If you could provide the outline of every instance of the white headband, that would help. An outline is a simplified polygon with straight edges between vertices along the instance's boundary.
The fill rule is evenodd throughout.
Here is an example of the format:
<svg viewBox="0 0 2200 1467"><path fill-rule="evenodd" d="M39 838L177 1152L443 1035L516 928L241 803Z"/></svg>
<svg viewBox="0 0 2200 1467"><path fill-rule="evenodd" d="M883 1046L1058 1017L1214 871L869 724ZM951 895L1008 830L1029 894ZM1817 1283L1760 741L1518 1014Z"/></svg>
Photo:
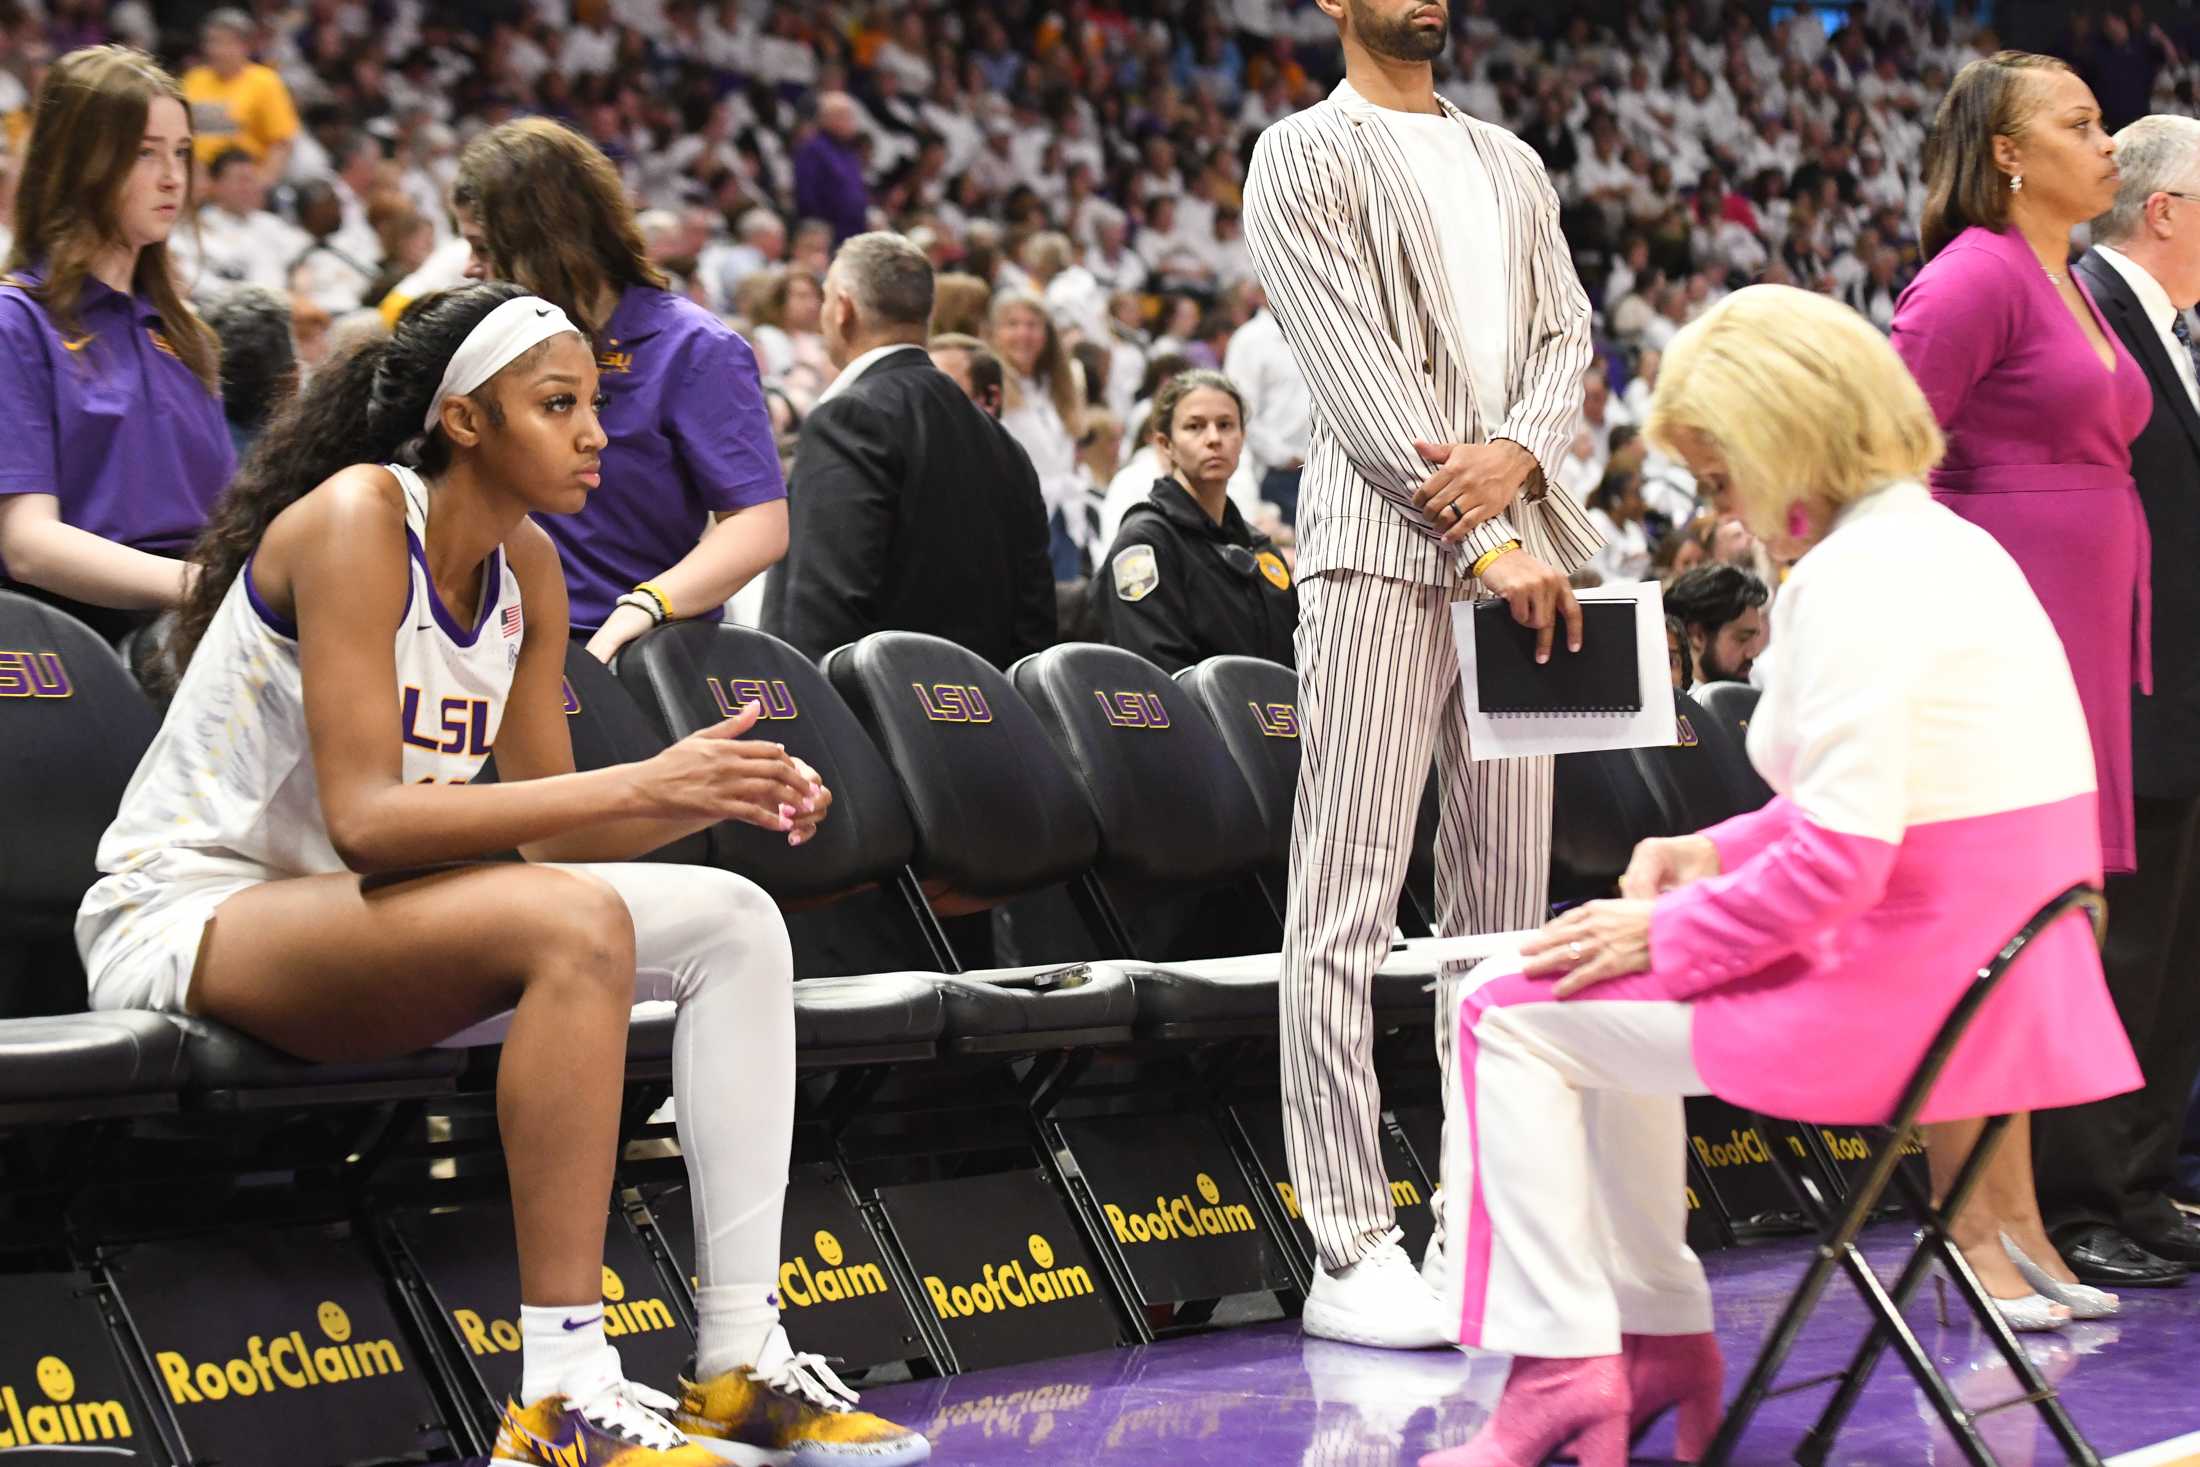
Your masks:
<svg viewBox="0 0 2200 1467"><path fill-rule="evenodd" d="M475 391L514 360L549 337L577 329L558 305L528 294L505 301L485 316L472 330L450 360L425 415L424 432L434 430L439 420L441 407L447 398Z"/></svg>

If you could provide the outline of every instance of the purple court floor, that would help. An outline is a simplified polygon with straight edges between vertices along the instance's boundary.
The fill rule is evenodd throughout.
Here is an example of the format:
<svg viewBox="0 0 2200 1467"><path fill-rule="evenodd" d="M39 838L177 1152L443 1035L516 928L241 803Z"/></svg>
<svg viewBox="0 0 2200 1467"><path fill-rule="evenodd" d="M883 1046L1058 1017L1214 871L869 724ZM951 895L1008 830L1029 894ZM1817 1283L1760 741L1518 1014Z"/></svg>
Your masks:
<svg viewBox="0 0 2200 1467"><path fill-rule="evenodd" d="M1109 1467L1195 1467L1199 1464L1264 1464L1268 1467L1388 1467L1465 1440L1478 1429L1504 1380L1504 1358L1440 1352L1401 1355L1302 1339L1294 1322L1271 1322L1128 1350L876 1388L865 1395L865 1407L928 1432L939 1464L1088 1463ZM2177 1290L2129 1292L2121 1318L2031 1339L2031 1351L2104 1458L2200 1431L2200 1282ZM1959 1463L1961 1459L1892 1355L1879 1369L1831 1461L1832 1467ZM1732 1383L1737 1383L1801 1267L1801 1243L1774 1243L1729 1250L1708 1258ZM1968 1403L1986 1405L2013 1393L2005 1366L1969 1323L1938 1327L1928 1294L1911 1318ZM1790 1364L1791 1379L1840 1367L1861 1333L1863 1312L1846 1280L1836 1280ZM1735 1461L1748 1467L1784 1465L1828 1387L1768 1404ZM1986 1418L1985 1433L2005 1467L2057 1463L2060 1454L2031 1411L2015 1410ZM1885 1273L1906 1235L1883 1228L1870 1248ZM1638 1460L1660 1460L1670 1444L1670 1426L1652 1435Z"/></svg>

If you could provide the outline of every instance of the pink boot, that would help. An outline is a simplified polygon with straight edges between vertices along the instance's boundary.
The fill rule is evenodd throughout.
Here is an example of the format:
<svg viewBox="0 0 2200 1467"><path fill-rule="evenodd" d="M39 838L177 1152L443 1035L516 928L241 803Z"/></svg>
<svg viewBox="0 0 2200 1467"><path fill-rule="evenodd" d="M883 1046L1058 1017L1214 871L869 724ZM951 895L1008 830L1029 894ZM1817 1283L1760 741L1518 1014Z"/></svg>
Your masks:
<svg viewBox="0 0 2200 1467"><path fill-rule="evenodd" d="M1418 1467L1538 1467L1566 1446L1584 1467L1627 1467L1630 1393L1622 1355L1581 1358L1515 1357L1499 1405L1484 1429L1465 1445L1421 1456Z"/></svg>
<svg viewBox="0 0 2200 1467"><path fill-rule="evenodd" d="M1638 1440L1667 1409L1679 1408L1674 1459L1686 1463L1698 1462L1708 1449L1720 1424L1723 1399L1724 1360L1714 1334L1704 1333L1668 1336L1624 1334L1623 1355L1632 1403L1631 1439Z"/></svg>

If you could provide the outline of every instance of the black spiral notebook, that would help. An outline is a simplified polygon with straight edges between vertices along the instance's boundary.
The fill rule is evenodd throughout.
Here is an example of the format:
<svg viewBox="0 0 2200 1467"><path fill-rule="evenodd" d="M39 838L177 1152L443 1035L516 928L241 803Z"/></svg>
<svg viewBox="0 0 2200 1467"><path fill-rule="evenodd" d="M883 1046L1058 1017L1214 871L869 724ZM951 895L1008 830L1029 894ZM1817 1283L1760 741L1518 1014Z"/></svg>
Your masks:
<svg viewBox="0 0 2200 1467"><path fill-rule="evenodd" d="M1473 609L1474 647L1480 710L1488 715L1533 714L1537 715L1638 713L1643 703L1635 623L1636 601L1582 601L1583 645L1578 653L1568 650L1563 622L1555 633L1549 662L1539 665L1535 660L1538 632L1515 621L1507 602L1480 602Z"/></svg>

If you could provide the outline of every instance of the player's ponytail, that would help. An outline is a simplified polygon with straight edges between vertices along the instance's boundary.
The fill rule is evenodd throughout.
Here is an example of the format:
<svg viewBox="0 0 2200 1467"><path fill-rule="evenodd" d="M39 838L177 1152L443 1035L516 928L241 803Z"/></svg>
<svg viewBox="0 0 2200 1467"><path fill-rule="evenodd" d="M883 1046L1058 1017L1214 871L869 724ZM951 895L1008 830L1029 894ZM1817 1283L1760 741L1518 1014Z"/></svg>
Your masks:
<svg viewBox="0 0 2200 1467"><path fill-rule="evenodd" d="M497 282L472 284L421 298L406 310L391 336L369 342L317 371L304 389L269 425L216 505L191 554L199 575L167 641L158 674L171 692L240 571L277 514L351 464L403 462L432 477L448 466L450 446L440 431L423 434L421 427L446 366L476 325L499 305L525 293L519 286Z"/></svg>

